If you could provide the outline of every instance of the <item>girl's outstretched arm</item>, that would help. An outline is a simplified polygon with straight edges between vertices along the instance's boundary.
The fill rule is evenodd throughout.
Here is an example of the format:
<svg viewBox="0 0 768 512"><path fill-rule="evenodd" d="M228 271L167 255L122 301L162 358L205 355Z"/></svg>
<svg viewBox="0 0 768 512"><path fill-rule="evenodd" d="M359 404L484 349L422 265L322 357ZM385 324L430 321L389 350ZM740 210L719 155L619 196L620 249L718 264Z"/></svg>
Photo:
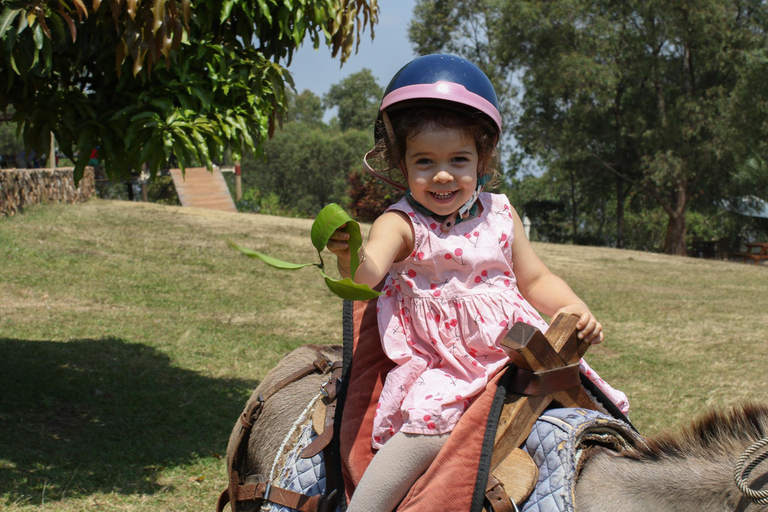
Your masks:
<svg viewBox="0 0 768 512"><path fill-rule="evenodd" d="M579 329L579 337L595 344L603 341L602 326L591 312L587 306L572 290L564 280L552 273L535 252L525 234L524 227L517 213L513 207L514 235L512 246L512 257L513 269L520 291L533 307L552 318L561 312L578 316L577 329Z"/></svg>
<svg viewBox="0 0 768 512"><path fill-rule="evenodd" d="M373 288L382 280L393 263L405 259L413 250L414 238L413 229L409 220L400 212L393 211L384 213L373 224L370 230L368 240L361 250L359 256L361 263L357 270L354 281L359 284L365 284ZM348 242L349 235L339 229L330 237L327 248L337 256L338 269L342 277L350 277L350 250Z"/></svg>

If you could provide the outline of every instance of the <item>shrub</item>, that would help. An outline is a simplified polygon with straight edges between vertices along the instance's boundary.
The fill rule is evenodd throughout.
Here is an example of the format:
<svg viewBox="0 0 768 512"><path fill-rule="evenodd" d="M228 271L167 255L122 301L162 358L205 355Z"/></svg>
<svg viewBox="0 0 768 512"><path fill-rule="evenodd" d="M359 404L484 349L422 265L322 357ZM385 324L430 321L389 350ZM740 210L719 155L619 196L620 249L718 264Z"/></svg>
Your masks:
<svg viewBox="0 0 768 512"><path fill-rule="evenodd" d="M348 207L351 217L363 222L372 222L401 197L402 193L375 177L361 170L355 170L348 176L348 191L349 199Z"/></svg>

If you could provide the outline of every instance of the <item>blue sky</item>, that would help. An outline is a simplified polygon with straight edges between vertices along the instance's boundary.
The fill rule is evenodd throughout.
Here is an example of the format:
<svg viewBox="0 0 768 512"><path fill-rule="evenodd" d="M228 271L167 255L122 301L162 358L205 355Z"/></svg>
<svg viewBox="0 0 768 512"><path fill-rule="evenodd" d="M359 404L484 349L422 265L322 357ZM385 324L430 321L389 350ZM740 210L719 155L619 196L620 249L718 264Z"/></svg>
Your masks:
<svg viewBox="0 0 768 512"><path fill-rule="evenodd" d="M330 50L322 44L318 50L314 50L310 43L305 43L295 55L289 69L293 76L297 92L307 89L322 97L329 90L331 85L340 82L343 78L364 68L370 69L381 87L385 87L394 74L405 64L415 57L407 37L407 26L410 20L416 0L379 0L380 10L379 21L374 28L375 39L371 42L369 29L363 34L359 52L351 56L341 69L339 58L332 59Z"/></svg>

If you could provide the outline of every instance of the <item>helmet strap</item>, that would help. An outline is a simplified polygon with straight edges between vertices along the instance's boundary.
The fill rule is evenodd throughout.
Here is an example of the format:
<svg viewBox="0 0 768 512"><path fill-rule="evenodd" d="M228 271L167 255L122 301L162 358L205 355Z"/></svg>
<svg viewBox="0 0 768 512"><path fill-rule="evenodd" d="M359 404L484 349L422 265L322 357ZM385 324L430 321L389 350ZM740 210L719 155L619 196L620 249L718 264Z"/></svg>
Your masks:
<svg viewBox="0 0 768 512"><path fill-rule="evenodd" d="M370 174L380 179L401 190L405 190L408 188L401 183L396 182L391 179L383 174L378 172L374 170L368 162L369 156L376 150L371 150L365 154L363 159L365 170Z"/></svg>
<svg viewBox="0 0 768 512"><path fill-rule="evenodd" d="M441 222L441 232L448 233L452 227L470 218L477 216L478 205L477 200L482 189L490 180L490 175L484 175L479 177L476 189L468 201L460 208L447 216L441 216L436 214L418 202L412 195L410 189L406 189L406 198L409 203L416 210L426 216L432 217Z"/></svg>
<svg viewBox="0 0 768 512"><path fill-rule="evenodd" d="M382 110L382 118L387 134L388 139L391 145L396 145L396 138L394 129L386 110Z"/></svg>

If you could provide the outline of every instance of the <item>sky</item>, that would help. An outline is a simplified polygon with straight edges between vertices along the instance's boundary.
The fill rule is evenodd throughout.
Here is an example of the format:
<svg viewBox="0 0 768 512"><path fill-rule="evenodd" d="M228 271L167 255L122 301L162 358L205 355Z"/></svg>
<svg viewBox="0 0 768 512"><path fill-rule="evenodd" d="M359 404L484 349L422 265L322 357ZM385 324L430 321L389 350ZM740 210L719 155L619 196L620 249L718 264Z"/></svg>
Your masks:
<svg viewBox="0 0 768 512"><path fill-rule="evenodd" d="M298 94L307 89L321 97L329 91L330 87L344 78L365 68L370 69L382 88L386 86L397 71L416 56L412 50L407 35L407 27L417 0L379 0L379 21L374 27L374 38L371 42L370 30L366 29L362 36L359 52L351 56L341 69L339 58L332 59L330 50L322 44L318 50L314 49L308 39L295 54L288 70L292 73Z"/></svg>

